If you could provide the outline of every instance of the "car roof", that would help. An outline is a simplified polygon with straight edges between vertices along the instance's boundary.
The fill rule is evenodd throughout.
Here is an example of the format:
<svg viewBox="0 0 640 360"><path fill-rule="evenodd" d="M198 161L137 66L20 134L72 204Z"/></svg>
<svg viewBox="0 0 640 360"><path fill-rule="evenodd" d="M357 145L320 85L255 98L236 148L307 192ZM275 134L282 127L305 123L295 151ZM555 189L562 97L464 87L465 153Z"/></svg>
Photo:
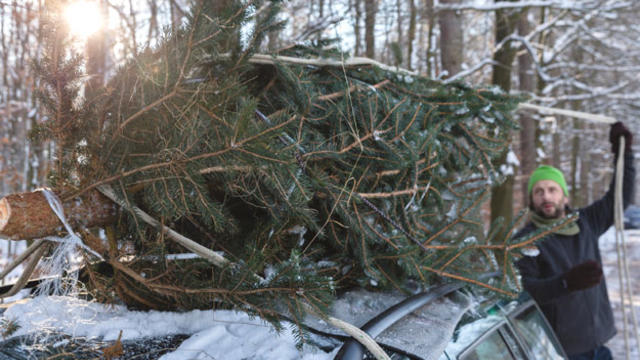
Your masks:
<svg viewBox="0 0 640 360"><path fill-rule="evenodd" d="M377 342L400 349L427 359L436 359L442 354L452 338L457 325L462 317L474 304L472 298L458 289L443 296L438 296L404 317L374 337ZM342 294L332 305L328 314L361 328L372 319L391 307L411 297L398 292L374 292L358 289ZM305 320L306 325L321 331L338 335L342 335L341 331L334 328L322 321L308 316Z"/></svg>

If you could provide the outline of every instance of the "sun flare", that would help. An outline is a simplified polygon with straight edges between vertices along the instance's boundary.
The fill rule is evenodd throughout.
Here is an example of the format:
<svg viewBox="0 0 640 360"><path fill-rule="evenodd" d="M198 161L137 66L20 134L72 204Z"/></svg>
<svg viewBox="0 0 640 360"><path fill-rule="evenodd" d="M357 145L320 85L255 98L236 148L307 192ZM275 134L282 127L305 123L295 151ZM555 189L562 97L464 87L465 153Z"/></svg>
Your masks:
<svg viewBox="0 0 640 360"><path fill-rule="evenodd" d="M95 1L77 1L69 4L65 11L65 19L69 26L69 29L72 35L80 38L87 37L99 30L103 25L103 19L100 13L99 4Z"/></svg>

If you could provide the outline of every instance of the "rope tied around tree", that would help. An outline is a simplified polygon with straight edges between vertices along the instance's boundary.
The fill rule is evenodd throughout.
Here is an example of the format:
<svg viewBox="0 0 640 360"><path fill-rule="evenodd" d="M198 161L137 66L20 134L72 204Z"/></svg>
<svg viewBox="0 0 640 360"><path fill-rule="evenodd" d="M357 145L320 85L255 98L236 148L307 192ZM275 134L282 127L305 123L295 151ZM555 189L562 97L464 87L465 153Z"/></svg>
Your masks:
<svg viewBox="0 0 640 360"><path fill-rule="evenodd" d="M629 268L627 259L626 238L624 230L624 217L623 188L622 176L624 169L625 137L621 135L617 156L616 167L615 192L614 218L616 245L617 263L619 280L621 309L623 320L623 329L626 354L626 359L630 360L630 346L629 337L627 329L628 324L627 319L627 310L625 304L625 290L629 307L630 307L632 322L637 346L640 347L640 337L638 327L638 319L636 315L635 307L633 298L631 277L629 275Z"/></svg>

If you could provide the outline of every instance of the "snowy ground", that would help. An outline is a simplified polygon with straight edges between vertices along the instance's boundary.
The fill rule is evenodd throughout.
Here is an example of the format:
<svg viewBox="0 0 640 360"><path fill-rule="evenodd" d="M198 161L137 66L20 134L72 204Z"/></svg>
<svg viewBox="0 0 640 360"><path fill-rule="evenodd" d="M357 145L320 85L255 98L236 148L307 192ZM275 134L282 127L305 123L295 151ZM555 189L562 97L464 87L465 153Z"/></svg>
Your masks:
<svg viewBox="0 0 640 360"><path fill-rule="evenodd" d="M620 284L617 257L615 234L612 228L600 238L600 244L604 270L610 299L613 307L618 333L607 345L612 349L614 359L626 359L625 336L623 330L623 320L620 295ZM640 230L627 230L625 233L627 248L627 261L629 269L629 275L632 285L633 301L636 313L640 322ZM629 340L630 353L628 359L640 359L640 345L636 341L633 326L631 320L631 311L627 305L628 323L626 332Z"/></svg>
<svg viewBox="0 0 640 360"><path fill-rule="evenodd" d="M122 329L122 340L136 339L180 334L191 335L173 352L165 355L160 359L255 359L272 360L279 359L328 360L334 357L336 349L330 354L308 345L298 350L292 331L288 328L278 334L269 324L259 320L249 318L246 314L229 311L193 311L185 313L161 312L143 312L129 311L120 306L109 306L66 297L41 297L16 304L7 309L2 318L17 321L21 327L14 335L19 335L42 329L61 332L74 336L93 337L106 341L114 341ZM614 233L611 228L600 240L605 274L619 332L609 343L616 359L625 359L625 344L623 332L616 250ZM640 230L626 232L628 260L637 314L640 314L640 267ZM629 359L639 359L640 355L631 323L627 328L631 350ZM6 265L7 244L0 239L0 270ZM14 255L25 249L25 243L13 243Z"/></svg>

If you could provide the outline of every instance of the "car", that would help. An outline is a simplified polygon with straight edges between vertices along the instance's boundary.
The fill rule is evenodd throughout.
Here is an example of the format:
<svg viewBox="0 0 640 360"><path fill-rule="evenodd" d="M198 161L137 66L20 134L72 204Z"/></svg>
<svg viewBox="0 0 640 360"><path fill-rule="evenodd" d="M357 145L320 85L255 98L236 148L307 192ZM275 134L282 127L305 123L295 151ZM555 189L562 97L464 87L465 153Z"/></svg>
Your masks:
<svg viewBox="0 0 640 360"><path fill-rule="evenodd" d="M426 359L452 360L535 359L559 360L567 358L550 325L533 299L525 293L515 299L507 299L484 293L480 295L463 285L447 284L433 287L424 292L407 297L395 292L387 293L378 293L361 290L352 291L341 295L332 307L332 314L359 327L371 335L393 359L413 360ZM334 360L351 360L376 359L358 342L351 339L344 342ZM313 330L314 338L324 335L339 340L339 333L321 321L308 319L306 325Z"/></svg>
<svg viewBox="0 0 640 360"><path fill-rule="evenodd" d="M640 229L640 206L633 205L629 205L624 212L624 227L627 229Z"/></svg>
<svg viewBox="0 0 640 360"><path fill-rule="evenodd" d="M506 298L457 283L443 283L409 295L399 291L377 292L360 289L354 289L340 294L330 309L330 315L357 326L371 335L393 360L453 360L534 359L553 360L567 358L555 335L536 303L525 292L516 299ZM76 338L63 333L49 332L45 328L39 336L25 335L0 341L0 359L12 360L53 357L63 354L74 354L75 358L99 357L99 350L109 344L96 339ZM305 346L314 346L329 354L339 348L334 360L363 360L376 359L361 344L321 319L309 316L305 318ZM174 348L189 336L172 335L153 339L123 341L122 346L128 357L167 349L167 344ZM41 344L38 339L44 338L45 342Z"/></svg>
<svg viewBox="0 0 640 360"><path fill-rule="evenodd" d="M475 334L470 336L471 342L461 348L453 346L456 342L451 342L440 359L480 360L485 359L567 359L566 355L549 324L537 305L531 298L525 301L520 300L506 307L498 306L490 309L486 314L494 313L495 323L491 324L487 317L483 317L479 312L480 318L468 324L461 325L457 330L458 338L464 336L466 327L480 327ZM489 326L483 327L477 323L489 323Z"/></svg>

